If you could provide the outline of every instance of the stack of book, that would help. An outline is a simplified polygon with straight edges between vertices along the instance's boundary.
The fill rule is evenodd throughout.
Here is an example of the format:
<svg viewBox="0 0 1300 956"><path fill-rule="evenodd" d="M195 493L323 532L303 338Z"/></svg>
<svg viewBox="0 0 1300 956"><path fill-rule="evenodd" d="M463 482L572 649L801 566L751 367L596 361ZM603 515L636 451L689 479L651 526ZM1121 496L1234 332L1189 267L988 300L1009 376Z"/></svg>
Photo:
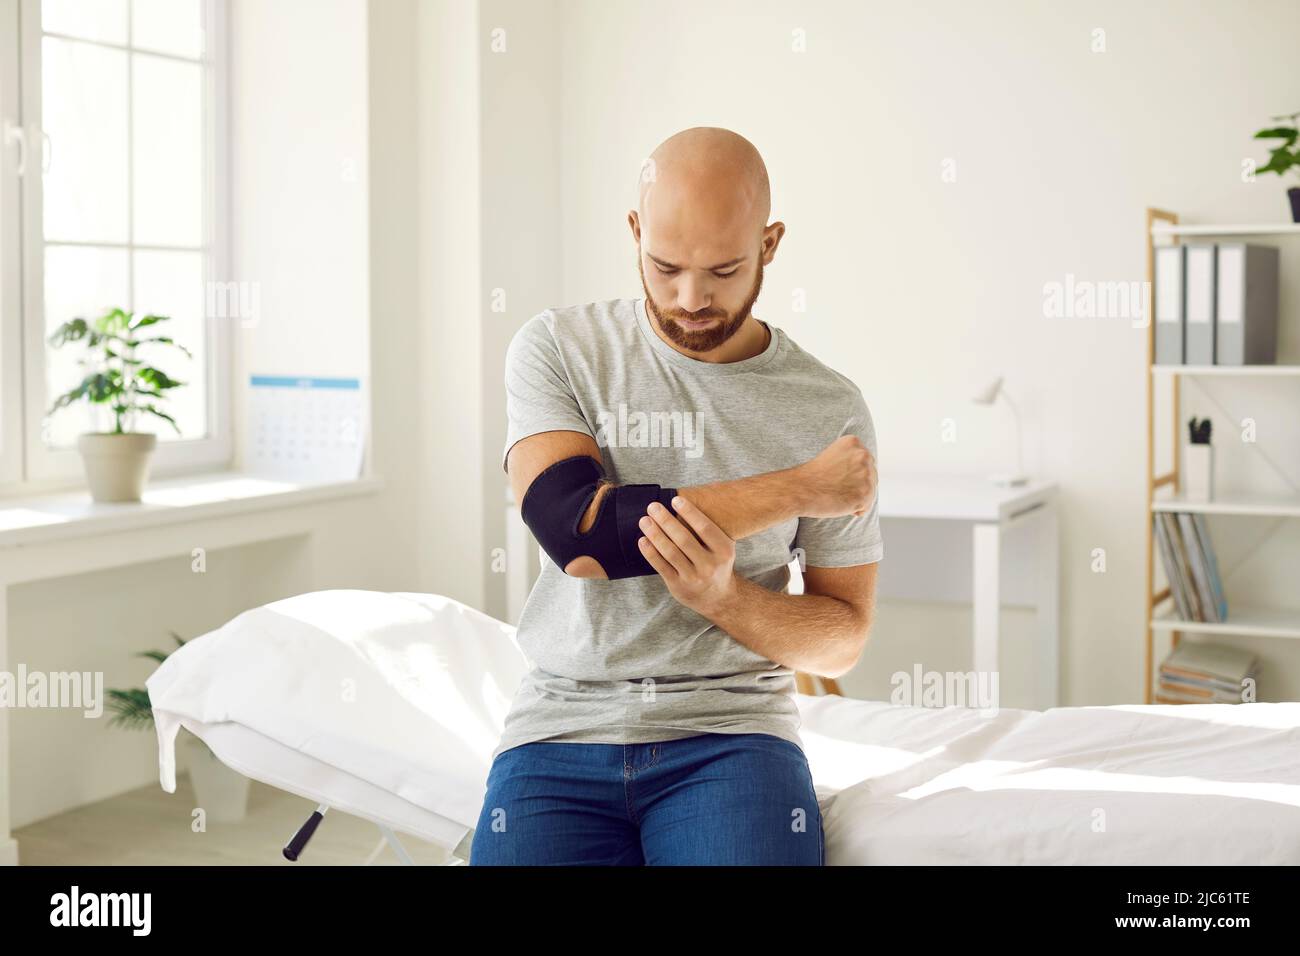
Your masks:
<svg viewBox="0 0 1300 956"><path fill-rule="evenodd" d="M1181 620L1215 623L1226 622L1228 610L1214 550L1203 514L1159 512L1154 515L1155 531L1163 567Z"/></svg>
<svg viewBox="0 0 1300 956"><path fill-rule="evenodd" d="M1238 648L1212 644L1198 644L1184 639L1162 663L1159 670L1159 688L1154 698L1157 703L1173 704L1194 703L1242 703L1247 682L1255 684L1257 660L1252 653ZM1253 692L1249 699L1257 699Z"/></svg>

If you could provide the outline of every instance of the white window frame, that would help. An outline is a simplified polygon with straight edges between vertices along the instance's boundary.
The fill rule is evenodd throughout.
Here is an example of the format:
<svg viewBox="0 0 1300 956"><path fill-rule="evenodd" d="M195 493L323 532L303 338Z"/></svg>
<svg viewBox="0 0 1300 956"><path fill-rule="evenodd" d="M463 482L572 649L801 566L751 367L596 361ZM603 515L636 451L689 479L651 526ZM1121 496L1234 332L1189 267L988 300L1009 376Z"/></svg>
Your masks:
<svg viewBox="0 0 1300 956"><path fill-rule="evenodd" d="M21 157L25 162L26 147L20 121L18 51L18 0L0 0L0 487L16 485L23 477L22 379L21 216L18 170Z"/></svg>
<svg viewBox="0 0 1300 956"><path fill-rule="evenodd" d="M85 475L77 448L48 448L41 437L47 402L45 375L44 257L42 160L41 105L41 0L20 0L22 118L27 140L27 172L22 178L22 283L23 423L25 456L18 493L82 483ZM204 71L205 118L204 233L204 283L229 281L231 259L229 10L227 0L202 0L205 32ZM233 454L232 345L231 320L205 315L208 396L207 407L207 434L204 438L158 442L152 461L151 477L168 477L229 468ZM149 248L129 235L125 248ZM109 48L130 49L131 33L126 44L98 43Z"/></svg>

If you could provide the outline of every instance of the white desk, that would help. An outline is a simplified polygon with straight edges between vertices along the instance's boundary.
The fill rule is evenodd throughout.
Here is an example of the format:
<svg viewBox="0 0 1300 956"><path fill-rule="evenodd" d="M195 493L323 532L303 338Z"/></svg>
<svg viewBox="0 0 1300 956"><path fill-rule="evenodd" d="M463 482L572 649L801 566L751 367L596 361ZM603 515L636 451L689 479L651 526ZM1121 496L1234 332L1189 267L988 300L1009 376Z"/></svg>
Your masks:
<svg viewBox="0 0 1300 956"><path fill-rule="evenodd" d="M881 474L879 505L885 548L878 584L878 595L888 598L969 602L973 604L973 667L977 673L996 673L999 668L1000 611L1004 603L1035 607L1037 619L1037 663L1033 706L1039 710L1059 705L1059 537L1056 484L1036 481L1014 488L999 487L981 477L891 474Z"/></svg>

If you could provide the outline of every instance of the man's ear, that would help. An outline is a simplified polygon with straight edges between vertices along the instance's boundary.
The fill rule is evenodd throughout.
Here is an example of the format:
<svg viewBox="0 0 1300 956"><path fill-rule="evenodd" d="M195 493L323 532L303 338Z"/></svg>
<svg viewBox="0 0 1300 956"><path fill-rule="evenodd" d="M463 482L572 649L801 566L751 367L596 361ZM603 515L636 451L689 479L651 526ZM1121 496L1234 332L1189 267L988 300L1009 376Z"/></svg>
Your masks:
<svg viewBox="0 0 1300 956"><path fill-rule="evenodd" d="M785 232L785 226L783 222L778 221L765 228L762 243L762 261L764 265L769 265L773 260L778 246Z"/></svg>
<svg viewBox="0 0 1300 956"><path fill-rule="evenodd" d="M639 245L640 239L639 219L636 210L630 210L628 218L628 222L633 234L634 239Z"/></svg>

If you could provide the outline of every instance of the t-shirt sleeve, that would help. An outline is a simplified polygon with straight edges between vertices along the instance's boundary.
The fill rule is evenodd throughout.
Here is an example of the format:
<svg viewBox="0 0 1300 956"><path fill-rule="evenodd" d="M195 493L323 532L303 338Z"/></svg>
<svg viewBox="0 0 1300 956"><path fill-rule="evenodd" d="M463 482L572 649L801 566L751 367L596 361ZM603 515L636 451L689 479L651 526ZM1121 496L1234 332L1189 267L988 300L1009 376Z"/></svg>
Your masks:
<svg viewBox="0 0 1300 956"><path fill-rule="evenodd" d="M866 515L828 518L800 518L793 546L802 550L803 565L815 567L847 567L878 562L883 558L883 541L879 525L878 508L879 490ZM849 419L838 435L855 434L875 458L877 449L873 422L865 401L859 391Z"/></svg>
<svg viewBox="0 0 1300 956"><path fill-rule="evenodd" d="M501 464L505 471L510 448L524 438L546 431L569 430L595 436L578 403L551 326L546 320L547 312L529 319L515 334L507 350L505 368L507 434Z"/></svg>

